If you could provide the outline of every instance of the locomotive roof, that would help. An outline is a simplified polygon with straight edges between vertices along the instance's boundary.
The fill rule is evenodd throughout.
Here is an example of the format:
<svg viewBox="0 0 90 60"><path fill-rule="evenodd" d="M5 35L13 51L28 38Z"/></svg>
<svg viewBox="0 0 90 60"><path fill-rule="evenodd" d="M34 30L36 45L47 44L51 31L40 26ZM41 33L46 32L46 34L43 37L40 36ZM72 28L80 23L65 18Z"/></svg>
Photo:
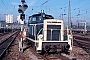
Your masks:
<svg viewBox="0 0 90 60"><path fill-rule="evenodd" d="M51 15L45 14L45 18L48 19L46 18L53 19L55 18ZM32 17L39 16L41 16L41 13L36 14L32 15Z"/></svg>

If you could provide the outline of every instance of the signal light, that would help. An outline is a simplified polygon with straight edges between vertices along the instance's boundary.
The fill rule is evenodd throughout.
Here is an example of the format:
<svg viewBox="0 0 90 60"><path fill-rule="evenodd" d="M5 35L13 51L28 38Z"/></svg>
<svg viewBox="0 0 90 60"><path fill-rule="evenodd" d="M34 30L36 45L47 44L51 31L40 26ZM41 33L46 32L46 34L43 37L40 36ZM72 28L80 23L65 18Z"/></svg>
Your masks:
<svg viewBox="0 0 90 60"><path fill-rule="evenodd" d="M22 6L20 4L18 10L19 13L23 13Z"/></svg>
<svg viewBox="0 0 90 60"><path fill-rule="evenodd" d="M25 11L28 7L28 5L27 4L23 4L22 6L22 10Z"/></svg>
<svg viewBox="0 0 90 60"><path fill-rule="evenodd" d="M19 13L23 13L23 10L19 8L18 11Z"/></svg>
<svg viewBox="0 0 90 60"><path fill-rule="evenodd" d="M28 5L26 4L21 5L23 6L19 5L18 11L19 13L23 13L28 7Z"/></svg>
<svg viewBox="0 0 90 60"><path fill-rule="evenodd" d="M25 19L25 14L20 14L20 18L21 20Z"/></svg>

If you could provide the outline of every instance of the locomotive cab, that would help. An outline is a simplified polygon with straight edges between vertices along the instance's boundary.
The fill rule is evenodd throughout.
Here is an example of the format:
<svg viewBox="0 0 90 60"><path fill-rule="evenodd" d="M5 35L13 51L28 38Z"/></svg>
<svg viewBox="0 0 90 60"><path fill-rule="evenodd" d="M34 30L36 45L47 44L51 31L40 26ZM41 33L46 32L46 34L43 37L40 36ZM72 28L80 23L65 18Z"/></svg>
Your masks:
<svg viewBox="0 0 90 60"><path fill-rule="evenodd" d="M42 28L43 32L42 30L43 34L38 34L39 43L37 47L38 52L42 51L45 52L45 51L52 52L66 52L72 49L71 41L72 37L69 33L69 35L67 35L67 39L65 39L64 34L64 25L62 20L50 19L46 19L45 21L44 19L43 30Z"/></svg>

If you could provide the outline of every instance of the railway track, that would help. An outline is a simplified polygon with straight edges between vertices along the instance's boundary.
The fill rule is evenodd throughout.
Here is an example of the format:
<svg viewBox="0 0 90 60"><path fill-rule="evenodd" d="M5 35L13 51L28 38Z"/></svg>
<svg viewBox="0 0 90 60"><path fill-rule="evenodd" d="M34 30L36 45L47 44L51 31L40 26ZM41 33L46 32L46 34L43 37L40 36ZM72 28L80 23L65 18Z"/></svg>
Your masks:
<svg viewBox="0 0 90 60"><path fill-rule="evenodd" d="M73 44L79 47L83 48L83 50L85 50L90 56L90 45L89 47L90 44L90 43L89 43L85 41L81 41L77 39L74 39L74 42L77 44Z"/></svg>
<svg viewBox="0 0 90 60"><path fill-rule="evenodd" d="M85 35L79 34L73 34L73 36L76 40L77 39L85 41L90 42L90 34Z"/></svg>
<svg viewBox="0 0 90 60"><path fill-rule="evenodd" d="M9 48L17 36L18 34L18 32L16 32L9 37L1 42L0 43L0 59L2 59L5 54L7 50L8 48L9 50Z"/></svg>
<svg viewBox="0 0 90 60"><path fill-rule="evenodd" d="M70 59L66 57L59 54L52 54L50 55L49 55L45 57L46 59L47 60L70 60Z"/></svg>
<svg viewBox="0 0 90 60"><path fill-rule="evenodd" d="M72 60L74 58L71 58L71 59L67 57L62 55L59 53L50 53L45 55L37 53L36 52L32 47L27 44L27 41L25 44L28 48L28 45L30 49L28 50L32 52L29 54L31 54L33 55L29 57L36 57L32 59L33 60L33 59L36 60Z"/></svg>
<svg viewBox="0 0 90 60"><path fill-rule="evenodd" d="M5 35L8 34L7 32L5 33L0 33L0 37Z"/></svg>
<svg viewBox="0 0 90 60"><path fill-rule="evenodd" d="M89 54L90 57L90 38L82 37L84 36L80 36L76 35L78 36L74 36L74 45L80 47L81 48Z"/></svg>
<svg viewBox="0 0 90 60"><path fill-rule="evenodd" d="M1 33L2 36L0 36L0 43L2 43L2 42L13 34L16 32L10 32L8 33Z"/></svg>
<svg viewBox="0 0 90 60"><path fill-rule="evenodd" d="M32 52L31 50L32 54L34 54L34 56L36 56L35 60L70 60L70 59L66 57L59 54L50 54L46 56L41 54L36 53L32 48Z"/></svg>

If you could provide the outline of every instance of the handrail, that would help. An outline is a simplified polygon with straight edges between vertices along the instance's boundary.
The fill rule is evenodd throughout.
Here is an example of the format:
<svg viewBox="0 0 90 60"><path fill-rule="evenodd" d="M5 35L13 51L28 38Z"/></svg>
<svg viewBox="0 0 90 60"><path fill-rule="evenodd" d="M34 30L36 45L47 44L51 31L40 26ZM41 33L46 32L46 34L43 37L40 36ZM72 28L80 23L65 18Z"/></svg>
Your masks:
<svg viewBox="0 0 90 60"><path fill-rule="evenodd" d="M41 28L37 35L39 35L39 33L44 29L42 28Z"/></svg>

